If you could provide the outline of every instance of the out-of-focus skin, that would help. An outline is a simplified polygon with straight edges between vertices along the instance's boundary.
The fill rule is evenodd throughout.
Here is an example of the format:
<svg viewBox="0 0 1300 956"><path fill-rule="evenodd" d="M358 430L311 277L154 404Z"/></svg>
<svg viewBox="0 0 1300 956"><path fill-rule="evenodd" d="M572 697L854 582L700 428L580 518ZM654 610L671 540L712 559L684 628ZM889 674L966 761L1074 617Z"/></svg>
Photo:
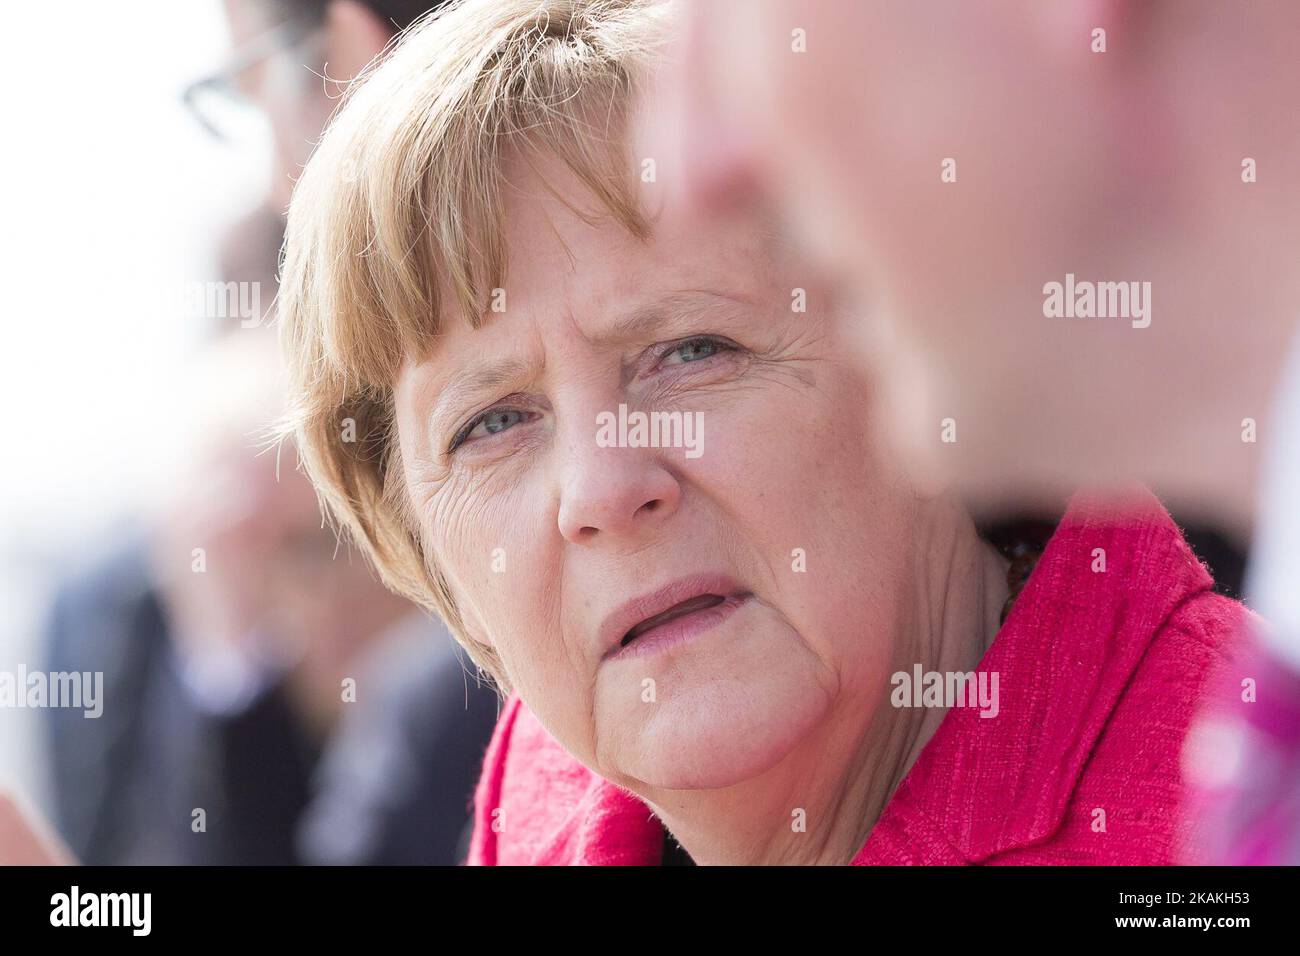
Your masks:
<svg viewBox="0 0 1300 956"><path fill-rule="evenodd" d="M39 865L68 865L76 862L71 853L47 824L28 808L18 802L16 797L0 790L0 866Z"/></svg>
<svg viewBox="0 0 1300 956"><path fill-rule="evenodd" d="M986 505L1021 507L1081 483L1137 476L1176 503L1244 539L1251 522L1258 453L1268 447L1271 393L1300 308L1296 213L1300 205L1300 125L1295 122L1294 91L1300 87L1300 6L1281 2L1239 7L1212 1L968 3L963 0L711 0L687 4L676 81L652 100L643 151L661 157L661 177L682 176L685 215L707 216L732 203L773 205L789 218L823 267L856 289L870 316L861 339L880 364L899 373L898 433L916 461L960 478L964 490ZM1122 319L1045 318L1043 286L1069 272L1081 280L1152 282L1152 325L1138 330ZM957 443L939 442L941 418L957 421ZM1241 441L1244 418L1257 421L1258 444ZM956 159L956 182L941 182L941 162ZM1243 183L1242 162L1256 160L1257 182ZM1092 52L1097 27L1106 30L1106 52ZM803 30L807 52L794 52L795 30Z"/></svg>

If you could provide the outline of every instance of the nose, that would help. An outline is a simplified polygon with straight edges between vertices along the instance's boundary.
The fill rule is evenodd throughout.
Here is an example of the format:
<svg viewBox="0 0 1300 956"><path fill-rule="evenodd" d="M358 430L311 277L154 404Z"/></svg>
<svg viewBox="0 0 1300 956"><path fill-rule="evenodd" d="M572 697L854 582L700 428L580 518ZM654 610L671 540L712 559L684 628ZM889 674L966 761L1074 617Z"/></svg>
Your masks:
<svg viewBox="0 0 1300 956"><path fill-rule="evenodd" d="M678 508L681 496L680 482L660 456L661 448L599 447L589 434L586 441L573 442L563 468L558 516L559 529L563 537L573 544L590 545L600 542L630 541L645 536L663 524Z"/></svg>

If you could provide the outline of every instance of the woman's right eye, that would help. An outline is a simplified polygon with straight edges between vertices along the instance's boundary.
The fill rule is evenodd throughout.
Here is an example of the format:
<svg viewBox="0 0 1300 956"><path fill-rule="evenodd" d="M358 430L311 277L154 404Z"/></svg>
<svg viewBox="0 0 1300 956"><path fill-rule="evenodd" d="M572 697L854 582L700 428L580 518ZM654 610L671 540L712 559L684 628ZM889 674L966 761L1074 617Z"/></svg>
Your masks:
<svg viewBox="0 0 1300 956"><path fill-rule="evenodd" d="M454 438L449 451L454 451L467 441L479 440L501 432L527 419L528 413L517 409L499 408L486 411L468 422Z"/></svg>

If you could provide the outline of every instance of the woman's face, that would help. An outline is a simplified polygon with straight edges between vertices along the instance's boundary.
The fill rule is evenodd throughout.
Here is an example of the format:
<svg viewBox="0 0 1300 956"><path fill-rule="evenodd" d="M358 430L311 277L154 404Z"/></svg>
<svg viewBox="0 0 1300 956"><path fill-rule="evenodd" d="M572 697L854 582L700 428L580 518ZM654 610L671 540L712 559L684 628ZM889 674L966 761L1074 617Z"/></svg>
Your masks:
<svg viewBox="0 0 1300 956"><path fill-rule="evenodd" d="M396 415L407 489L429 552L444 572L470 633L495 648L515 689L559 743L600 775L647 796L656 789L715 788L738 783L771 768L836 708L874 709L885 693L909 562L915 502L906 481L874 445L872 396L866 376L845 359L848 317L838 318L801 269L748 221L678 224L641 243L614 223L590 226L529 178L507 200L509 272L499 307L479 330L448 320L432 357L407 363L396 382ZM677 413L685 426L648 448L635 432L637 413ZM620 407L629 426L619 443Z"/></svg>

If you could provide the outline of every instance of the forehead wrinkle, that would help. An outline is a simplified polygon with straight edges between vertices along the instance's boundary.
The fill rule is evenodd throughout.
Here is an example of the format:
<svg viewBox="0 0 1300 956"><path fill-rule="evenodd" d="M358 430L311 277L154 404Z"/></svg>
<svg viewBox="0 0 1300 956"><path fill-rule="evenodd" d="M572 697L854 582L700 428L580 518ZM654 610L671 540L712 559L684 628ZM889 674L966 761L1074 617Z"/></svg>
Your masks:
<svg viewBox="0 0 1300 956"><path fill-rule="evenodd" d="M634 341L645 337L669 321L695 318L705 313L712 313L721 303L752 305L751 301L743 296L704 289L683 289L669 293L654 301L633 307L605 326L593 331L591 338L595 341Z"/></svg>

